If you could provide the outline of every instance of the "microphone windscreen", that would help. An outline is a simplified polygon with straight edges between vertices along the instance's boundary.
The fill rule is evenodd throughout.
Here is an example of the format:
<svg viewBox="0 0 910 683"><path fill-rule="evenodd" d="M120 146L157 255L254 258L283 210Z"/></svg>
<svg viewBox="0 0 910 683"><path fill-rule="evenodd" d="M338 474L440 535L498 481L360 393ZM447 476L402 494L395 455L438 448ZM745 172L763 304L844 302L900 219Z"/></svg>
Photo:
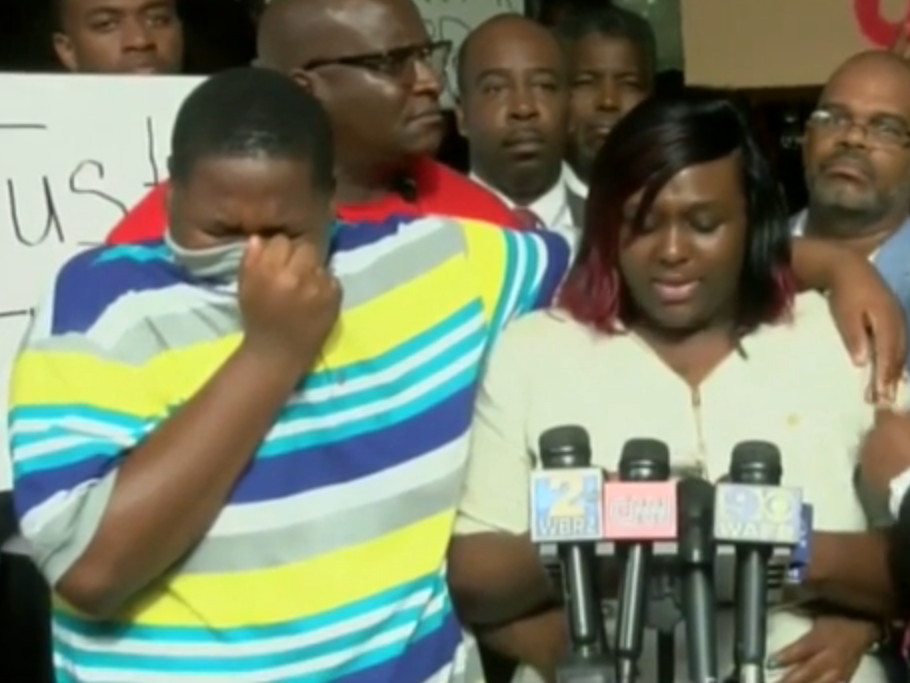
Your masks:
<svg viewBox="0 0 910 683"><path fill-rule="evenodd" d="M733 481L753 480L756 482L779 483L782 473L782 458L779 448L770 442L757 441L743 441L734 447L731 458L730 477Z"/></svg>
<svg viewBox="0 0 910 683"><path fill-rule="evenodd" d="M540 458L544 468L575 467L587 467L591 461L591 449L590 438L587 432L583 427L575 425L568 425L551 428L547 430L540 435L538 442Z"/></svg>
<svg viewBox="0 0 910 683"><path fill-rule="evenodd" d="M621 478L634 478L634 473L640 469L648 472L647 478L656 480L669 478L670 472L670 453L667 444L657 439L645 438L635 438L627 441L624 445L620 456L619 470Z"/></svg>

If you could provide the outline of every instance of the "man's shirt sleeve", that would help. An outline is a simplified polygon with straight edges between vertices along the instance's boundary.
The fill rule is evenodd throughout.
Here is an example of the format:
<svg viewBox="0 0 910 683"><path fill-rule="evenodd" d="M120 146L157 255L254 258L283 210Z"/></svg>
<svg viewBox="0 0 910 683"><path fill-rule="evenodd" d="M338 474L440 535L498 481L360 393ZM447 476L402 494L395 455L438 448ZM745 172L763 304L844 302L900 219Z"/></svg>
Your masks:
<svg viewBox="0 0 910 683"><path fill-rule="evenodd" d="M8 422L14 481L14 500L21 533L30 546L33 559L53 586L82 554L94 536L113 490L118 464L152 427L152 418L161 404L147 382L151 368L136 367L116 360L102 342L103 336L96 331L100 324L106 326L108 334L118 329L117 310L106 309L108 314L86 317L86 310L73 310L81 286L71 262L58 275L50 298L39 309L16 358L11 372Z"/></svg>
<svg viewBox="0 0 910 683"><path fill-rule="evenodd" d="M518 231L495 228L483 223L473 222L461 222L467 250L467 257L483 300L488 322L494 335L513 319L535 309L549 307L569 267L570 248L566 239L557 233L541 231Z"/></svg>

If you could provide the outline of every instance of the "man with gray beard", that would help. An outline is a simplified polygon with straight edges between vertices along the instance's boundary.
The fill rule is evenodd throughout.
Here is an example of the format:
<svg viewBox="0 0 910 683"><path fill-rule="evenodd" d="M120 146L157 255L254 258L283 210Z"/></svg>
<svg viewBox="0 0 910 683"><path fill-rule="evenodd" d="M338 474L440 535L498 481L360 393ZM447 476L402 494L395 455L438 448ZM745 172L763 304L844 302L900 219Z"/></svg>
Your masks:
<svg viewBox="0 0 910 683"><path fill-rule="evenodd" d="M910 140L910 64L894 54L883 51L870 51L854 56L837 69L825 86L817 108L807 120L804 159L809 199L809 208L795 218L794 233L832 239L870 259L897 296L906 314L910 317Z"/></svg>

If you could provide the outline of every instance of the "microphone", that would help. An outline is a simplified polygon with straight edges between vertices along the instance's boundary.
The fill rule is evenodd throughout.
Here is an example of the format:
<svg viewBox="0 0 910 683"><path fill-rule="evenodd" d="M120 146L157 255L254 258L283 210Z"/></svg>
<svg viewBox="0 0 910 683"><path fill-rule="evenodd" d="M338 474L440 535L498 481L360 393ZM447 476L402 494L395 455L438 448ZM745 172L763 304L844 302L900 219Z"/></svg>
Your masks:
<svg viewBox="0 0 910 683"><path fill-rule="evenodd" d="M617 551L622 567L619 595L615 652L618 681L622 683L633 683L637 676L637 664L642 648L647 585L654 540L676 539L676 485L666 480L670 477L669 450L665 443L651 439L631 439L623 448L619 465L620 482L608 482L604 488L606 537L617 542Z"/></svg>
<svg viewBox="0 0 910 683"><path fill-rule="evenodd" d="M718 662L716 640L716 601L714 579L714 567L716 551L713 535L714 511L714 487L703 479L687 478L678 482L679 528L678 552L683 616L687 635L687 655L690 683L715 683L718 679Z"/></svg>
<svg viewBox="0 0 910 683"><path fill-rule="evenodd" d="M530 531L532 542L556 544L561 564L571 647L573 655L557 672L558 683L607 683L611 679L595 572L594 543L603 536L603 510L602 503L604 475L602 469L590 467L591 449L589 437L584 428L577 426L563 426L547 430L539 437L539 454L544 469L531 472L531 511Z"/></svg>
<svg viewBox="0 0 910 683"><path fill-rule="evenodd" d="M737 679L742 683L763 683L766 651L768 565L775 545L795 546L800 538L802 499L800 490L779 487L782 476L781 454L777 447L767 442L750 441L737 444L733 450L729 475L730 483L719 483L716 488L714 533L716 541L736 544L735 577L736 606L734 623L735 635L734 661Z"/></svg>

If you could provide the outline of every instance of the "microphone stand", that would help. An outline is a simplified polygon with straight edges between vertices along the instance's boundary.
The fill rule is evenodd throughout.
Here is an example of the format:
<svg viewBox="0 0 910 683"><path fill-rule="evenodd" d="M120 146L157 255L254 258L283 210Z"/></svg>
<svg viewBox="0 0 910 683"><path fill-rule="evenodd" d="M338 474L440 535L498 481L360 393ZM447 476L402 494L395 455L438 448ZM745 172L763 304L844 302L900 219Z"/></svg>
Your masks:
<svg viewBox="0 0 910 683"><path fill-rule="evenodd" d="M675 677L675 631L669 631L661 630L657 632L657 673L658 683L674 683Z"/></svg>
<svg viewBox="0 0 910 683"><path fill-rule="evenodd" d="M600 603L594 573L595 561L593 544L585 546L576 546L565 549L560 553L577 555L574 562L564 562L564 575L566 606L571 652L556 669L556 683L614 683L614 665L606 655L607 649L603 622L599 607Z"/></svg>
<svg viewBox="0 0 910 683"><path fill-rule="evenodd" d="M668 574L669 568L665 567L651 579L651 594L648 600L647 626L656 633L657 665L657 683L675 683L675 633L681 618L677 602L675 579Z"/></svg>
<svg viewBox="0 0 910 683"><path fill-rule="evenodd" d="M606 657L607 649L596 578L595 541L577 539L557 544L563 580L564 611L567 618L571 653L556 669L556 683L612 683L612 672ZM591 448L587 432L581 427L568 425L551 429L540 436L539 443L540 458L545 470L589 468L591 460ZM598 526L602 525L602 473L594 490L594 501L587 501L588 508L594 503ZM602 535L602 530L596 533L595 537Z"/></svg>

